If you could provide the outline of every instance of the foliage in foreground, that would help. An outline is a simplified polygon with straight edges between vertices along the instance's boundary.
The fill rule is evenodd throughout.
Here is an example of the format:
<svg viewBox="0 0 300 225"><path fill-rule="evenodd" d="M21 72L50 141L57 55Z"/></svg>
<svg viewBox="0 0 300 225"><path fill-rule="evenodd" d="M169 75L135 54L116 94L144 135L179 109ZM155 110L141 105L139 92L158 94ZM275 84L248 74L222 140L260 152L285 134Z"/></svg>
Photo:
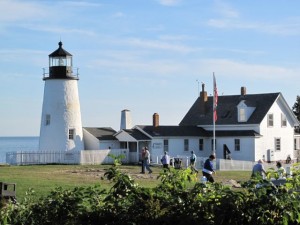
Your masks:
<svg viewBox="0 0 300 225"><path fill-rule="evenodd" d="M107 170L103 179L107 179L114 183L112 187L108 192L100 186L86 187L76 187L72 190L55 189L46 197L42 198L38 201L32 200L33 190L29 190L26 197L22 203L2 203L0 214L0 225L10 224L19 225L50 225L54 224L75 225L84 224L88 225L101 224L116 225L120 224L124 225L171 224L189 224L218 225L229 224L233 225L248 224L278 224L291 225L300 223L300 213L299 194L300 178L297 165L294 166L294 176L288 179L286 185L276 188L268 181L257 179L253 179L242 184L243 188L238 191L217 183L204 185L195 181L196 175L191 173L191 169L181 170L164 170L158 178L162 181L154 188L142 188L127 174L120 172L116 158L116 164ZM194 186L186 186L187 182L194 182Z"/></svg>

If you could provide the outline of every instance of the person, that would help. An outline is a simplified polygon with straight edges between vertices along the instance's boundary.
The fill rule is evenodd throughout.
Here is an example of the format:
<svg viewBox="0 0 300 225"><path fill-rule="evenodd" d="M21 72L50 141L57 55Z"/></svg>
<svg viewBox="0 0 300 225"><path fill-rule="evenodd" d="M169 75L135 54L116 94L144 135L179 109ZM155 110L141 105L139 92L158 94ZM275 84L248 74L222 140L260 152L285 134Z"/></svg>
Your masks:
<svg viewBox="0 0 300 225"><path fill-rule="evenodd" d="M163 164L163 168L169 169L170 159L170 157L166 151L165 150L164 154L161 159L161 163Z"/></svg>
<svg viewBox="0 0 300 225"><path fill-rule="evenodd" d="M282 165L281 162L278 161L276 164L277 170L277 172L279 176L279 178L285 177L286 175L286 171Z"/></svg>
<svg viewBox="0 0 300 225"><path fill-rule="evenodd" d="M208 159L205 161L202 172L203 176L205 176L209 182L214 183L214 179L212 175L212 174L216 172L214 171L213 166L213 160L215 159L215 155L211 154L213 155L210 155Z"/></svg>
<svg viewBox="0 0 300 225"><path fill-rule="evenodd" d="M141 165L142 163L141 168L141 173L144 174L145 172L145 157L146 151L144 147L142 148L141 157Z"/></svg>
<svg viewBox="0 0 300 225"><path fill-rule="evenodd" d="M260 159L259 159L257 164L254 165L252 170L252 174L251 177L253 178L259 176L262 178L264 177L265 174L266 176L266 172L263 165L263 161Z"/></svg>
<svg viewBox="0 0 300 225"><path fill-rule="evenodd" d="M150 153L147 146L146 148L145 146L145 154L144 163L145 167L149 173L150 175L152 172L152 171L149 165L150 165Z"/></svg>
<svg viewBox="0 0 300 225"><path fill-rule="evenodd" d="M198 173L198 171L195 166L196 165L196 161L197 157L195 153L193 152L195 151L191 151L190 161L190 165L192 172L194 172Z"/></svg>

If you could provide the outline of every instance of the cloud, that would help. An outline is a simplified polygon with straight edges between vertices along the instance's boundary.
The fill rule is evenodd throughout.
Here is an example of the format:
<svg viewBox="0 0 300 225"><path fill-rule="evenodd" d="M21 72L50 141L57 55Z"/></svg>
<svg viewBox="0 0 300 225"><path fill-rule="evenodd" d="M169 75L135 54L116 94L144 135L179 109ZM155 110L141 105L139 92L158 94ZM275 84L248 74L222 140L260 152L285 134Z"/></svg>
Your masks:
<svg viewBox="0 0 300 225"><path fill-rule="evenodd" d="M0 20L2 23L5 22L11 22L22 21L25 19L31 19L38 20L39 18L43 18L47 16L48 12L45 7L42 6L33 2L29 2L12 0L3 0L1 1L0 2Z"/></svg>
<svg viewBox="0 0 300 225"><path fill-rule="evenodd" d="M128 39L126 42L131 45L137 47L139 47L153 49L167 50L176 52L185 53L189 53L195 51L195 49L184 45L178 44L174 44L166 42L160 41L146 40L135 38L131 38L133 39Z"/></svg>
<svg viewBox="0 0 300 225"><path fill-rule="evenodd" d="M60 2L59 3L59 4L72 7L98 7L102 6L102 4L93 2L81 1L62 1Z"/></svg>
<svg viewBox="0 0 300 225"><path fill-rule="evenodd" d="M113 14L112 17L115 18L121 18L125 17L125 14L121 12L117 12Z"/></svg>
<svg viewBox="0 0 300 225"><path fill-rule="evenodd" d="M174 6L178 5L181 1L182 0L158 0L158 1L161 5L168 6Z"/></svg>
<svg viewBox="0 0 300 225"><path fill-rule="evenodd" d="M225 59L208 59L200 61L201 67L205 69L217 68L221 68L221 70L217 71L221 76L233 78L242 77L246 80L258 80L256 79L263 80L284 80L294 78L296 78L300 72L300 68L289 68L271 65L253 64Z"/></svg>
<svg viewBox="0 0 300 225"><path fill-rule="evenodd" d="M257 31L262 33L273 34L284 36L295 36L300 35L300 18L296 18L292 20L290 19L276 23L258 22L247 22L240 20L238 21L230 19L212 19L208 20L207 25L212 27L226 29L237 29L252 30Z"/></svg>
<svg viewBox="0 0 300 225"><path fill-rule="evenodd" d="M224 1L215 1L215 11L219 13L221 15L226 18L238 18L239 16L239 12L230 5L225 3Z"/></svg>
<svg viewBox="0 0 300 225"><path fill-rule="evenodd" d="M79 28L71 28L60 26L50 25L46 26L35 24L22 24L19 26L21 26L29 30L41 31L46 32L58 34L67 34L65 33L72 34L80 34L86 36L94 36L95 34L95 32L91 30Z"/></svg>
<svg viewBox="0 0 300 225"><path fill-rule="evenodd" d="M279 35L284 36L289 36L300 35L300 17L295 17L279 18L278 21L274 20L272 22L258 21L248 21L243 18L238 11L234 9L231 5L224 3L223 1L217 0L215 3L215 10L218 14L219 18L212 18L207 21L207 25L213 27L223 29L238 29L251 30L263 33Z"/></svg>

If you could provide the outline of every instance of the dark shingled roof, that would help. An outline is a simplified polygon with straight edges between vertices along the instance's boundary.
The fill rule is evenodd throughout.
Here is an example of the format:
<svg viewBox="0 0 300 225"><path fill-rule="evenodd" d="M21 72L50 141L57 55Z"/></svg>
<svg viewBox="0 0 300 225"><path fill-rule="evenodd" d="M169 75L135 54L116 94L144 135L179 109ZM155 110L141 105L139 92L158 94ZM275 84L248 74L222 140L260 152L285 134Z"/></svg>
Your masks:
<svg viewBox="0 0 300 225"><path fill-rule="evenodd" d="M116 132L115 130L109 127L95 128L97 127L84 127L84 129L90 133L98 139L101 140L117 140L114 136L114 135Z"/></svg>
<svg viewBox="0 0 300 225"><path fill-rule="evenodd" d="M57 44L59 44L59 48L50 54L49 57L53 57L66 56L72 56L71 54L62 48L62 43L61 41Z"/></svg>
<svg viewBox="0 0 300 225"><path fill-rule="evenodd" d="M218 96L217 117L216 125L225 125L248 124L260 124L270 108L276 100L282 93L267 93L265 94L258 94L236 95L222 96ZM180 123L179 126L186 126L209 125L213 124L213 97L209 96L207 101L205 105L205 115L200 114L201 99L199 96ZM238 122L237 109L237 105L243 100L245 100L245 104L250 107L255 107L254 111L250 117L247 122Z"/></svg>
<svg viewBox="0 0 300 225"><path fill-rule="evenodd" d="M253 130L224 130L220 131L216 131L215 133L216 137L260 137L261 135L255 131ZM207 131L212 138L213 136L213 131Z"/></svg>
<svg viewBox="0 0 300 225"><path fill-rule="evenodd" d="M203 128L194 126L160 126L156 127L152 126L146 126L138 125L137 127L141 129L148 134L153 137L164 136L183 137L184 136L206 136L208 135L206 131Z"/></svg>
<svg viewBox="0 0 300 225"><path fill-rule="evenodd" d="M136 140L151 140L151 138L150 138L146 135L144 134L140 131L136 129L124 129L124 131L128 133L130 135Z"/></svg>

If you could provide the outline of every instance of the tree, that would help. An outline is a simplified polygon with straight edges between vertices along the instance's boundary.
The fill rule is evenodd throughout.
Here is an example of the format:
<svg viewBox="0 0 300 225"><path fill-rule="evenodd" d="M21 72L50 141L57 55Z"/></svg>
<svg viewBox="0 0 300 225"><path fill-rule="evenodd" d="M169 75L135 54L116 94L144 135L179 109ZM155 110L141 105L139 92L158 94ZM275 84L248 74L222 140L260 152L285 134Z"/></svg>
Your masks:
<svg viewBox="0 0 300 225"><path fill-rule="evenodd" d="M298 120L299 122L300 120L300 96L298 95L296 99L296 101L293 106L292 109Z"/></svg>

